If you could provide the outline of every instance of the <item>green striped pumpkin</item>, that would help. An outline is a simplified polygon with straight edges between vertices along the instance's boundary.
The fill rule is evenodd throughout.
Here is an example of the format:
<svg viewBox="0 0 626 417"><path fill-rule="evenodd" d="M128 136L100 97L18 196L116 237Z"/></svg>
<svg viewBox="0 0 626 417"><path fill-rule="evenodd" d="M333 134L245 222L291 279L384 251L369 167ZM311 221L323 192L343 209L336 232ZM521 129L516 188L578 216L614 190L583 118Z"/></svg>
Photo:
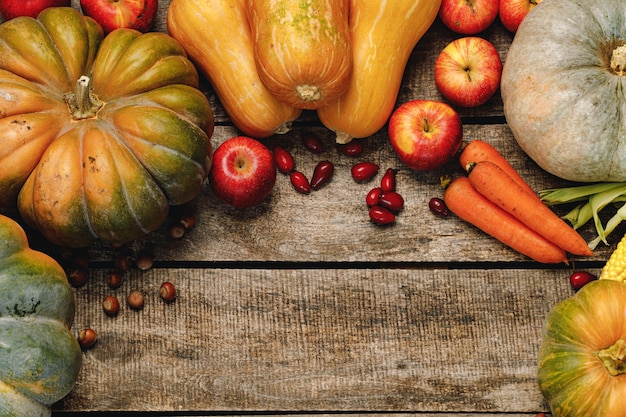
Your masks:
<svg viewBox="0 0 626 417"><path fill-rule="evenodd" d="M81 348L70 330L74 318L75 306L74 293L69 284L64 270L54 259L43 253L30 248L25 232L18 223L7 217L0 215L0 417L31 417L52 415L50 406L64 397L74 388L82 362Z"/></svg>

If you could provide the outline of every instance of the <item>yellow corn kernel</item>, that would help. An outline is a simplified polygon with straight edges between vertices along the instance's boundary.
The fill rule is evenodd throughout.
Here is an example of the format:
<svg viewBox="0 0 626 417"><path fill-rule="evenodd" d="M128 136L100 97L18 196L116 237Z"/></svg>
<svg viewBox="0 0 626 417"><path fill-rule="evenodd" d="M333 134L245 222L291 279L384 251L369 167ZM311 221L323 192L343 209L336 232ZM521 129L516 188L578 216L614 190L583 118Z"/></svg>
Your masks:
<svg viewBox="0 0 626 417"><path fill-rule="evenodd" d="M614 251L610 256L608 261L604 266L599 279L606 279L620 281L626 281L626 234L620 241Z"/></svg>

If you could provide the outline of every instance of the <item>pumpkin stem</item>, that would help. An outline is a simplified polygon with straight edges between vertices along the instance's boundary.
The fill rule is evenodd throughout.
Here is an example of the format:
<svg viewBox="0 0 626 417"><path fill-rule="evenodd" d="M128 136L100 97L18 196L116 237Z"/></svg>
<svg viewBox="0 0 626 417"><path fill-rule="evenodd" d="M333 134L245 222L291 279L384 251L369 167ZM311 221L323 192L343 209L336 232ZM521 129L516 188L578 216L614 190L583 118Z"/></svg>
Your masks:
<svg viewBox="0 0 626 417"><path fill-rule="evenodd" d="M619 339L612 345L597 352L597 356L603 363L610 375L617 376L626 373L626 341L622 339Z"/></svg>
<svg viewBox="0 0 626 417"><path fill-rule="evenodd" d="M612 54L610 63L611 67L616 74L621 76L626 74L626 45L622 45L614 49Z"/></svg>
<svg viewBox="0 0 626 417"><path fill-rule="evenodd" d="M104 102L98 99L93 92L91 86L91 79L86 76L82 76L77 80L75 93L69 93L65 94L64 98L71 112L73 119L77 120L91 118L95 117L98 111L104 104Z"/></svg>
<svg viewBox="0 0 626 417"><path fill-rule="evenodd" d="M321 93L318 87L314 85L310 85L300 85L296 87L296 91L298 96L302 101L306 102L317 101L321 99Z"/></svg>

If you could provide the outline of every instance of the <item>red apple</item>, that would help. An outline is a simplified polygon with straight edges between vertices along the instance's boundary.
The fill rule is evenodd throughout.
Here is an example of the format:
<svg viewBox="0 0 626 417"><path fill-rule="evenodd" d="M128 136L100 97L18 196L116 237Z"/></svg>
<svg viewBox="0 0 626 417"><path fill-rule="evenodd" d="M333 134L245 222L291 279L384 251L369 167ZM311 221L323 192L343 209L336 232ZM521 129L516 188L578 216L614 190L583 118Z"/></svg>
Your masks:
<svg viewBox="0 0 626 417"><path fill-rule="evenodd" d="M443 96L454 105L464 107L474 107L484 104L495 94L499 87L502 71L502 62L497 50L491 42L479 37L465 37L454 40L443 49L435 61L434 72L435 84Z"/></svg>
<svg viewBox="0 0 626 417"><path fill-rule="evenodd" d="M431 100L414 100L405 103L398 107L391 115L388 126L388 133L392 147L401 161L411 169L417 171L428 171L436 169L442 166L452 158L461 146L463 134L462 123L459 115L451 106L443 102Z"/></svg>
<svg viewBox="0 0 626 417"><path fill-rule="evenodd" d="M277 177L276 167L272 153L264 144L257 140L246 136L238 136L229 139L222 143L214 152L209 176L209 180L212 190L223 202L239 208L248 207L258 204L266 198L273 188Z"/></svg>
<svg viewBox="0 0 626 417"><path fill-rule="evenodd" d="M542 1L540 0L500 0L499 13L500 19L504 27L511 32L515 33L523 20L532 9Z"/></svg>
<svg viewBox="0 0 626 417"><path fill-rule="evenodd" d="M58 7L63 6L67 7L71 6L71 0L0 0L0 13L5 21L20 16L28 16L36 18L41 11L49 7Z"/></svg>
<svg viewBox="0 0 626 417"><path fill-rule="evenodd" d="M485 30L494 22L498 15L499 7L499 0L442 0L439 12L439 16L443 23L451 30L457 33L468 35L476 34Z"/></svg>
<svg viewBox="0 0 626 417"><path fill-rule="evenodd" d="M80 0L80 5L84 14L91 17L101 25L106 34L118 28L132 28L144 33L150 30L154 23L158 7L158 0Z"/></svg>

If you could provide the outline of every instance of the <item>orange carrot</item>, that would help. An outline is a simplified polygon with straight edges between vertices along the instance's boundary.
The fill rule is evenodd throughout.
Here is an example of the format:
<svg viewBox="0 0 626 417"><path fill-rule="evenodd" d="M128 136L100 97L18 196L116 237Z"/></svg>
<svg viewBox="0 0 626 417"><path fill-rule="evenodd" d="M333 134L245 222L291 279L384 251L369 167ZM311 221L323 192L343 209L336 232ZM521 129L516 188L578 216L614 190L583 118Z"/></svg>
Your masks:
<svg viewBox="0 0 626 417"><path fill-rule="evenodd" d="M481 140L474 140L467 144L460 154L459 161L462 167L468 172L472 164L484 161L490 161L498 166L512 178L522 187L531 194L539 198L537 194L519 174L499 151L490 144Z"/></svg>
<svg viewBox="0 0 626 417"><path fill-rule="evenodd" d="M571 227L540 200L530 195L514 180L497 165L489 161L475 163L469 172L468 178L475 189L496 205L515 217L530 228L565 251L575 255L588 256L593 254L585 240Z"/></svg>
<svg viewBox="0 0 626 417"><path fill-rule="evenodd" d="M443 198L449 210L460 218L466 221L495 238L504 244L538 262L554 264L563 262L568 263L566 253L560 248L529 228L520 221L487 199L474 188L467 177L459 177L451 182L444 192Z"/></svg>

